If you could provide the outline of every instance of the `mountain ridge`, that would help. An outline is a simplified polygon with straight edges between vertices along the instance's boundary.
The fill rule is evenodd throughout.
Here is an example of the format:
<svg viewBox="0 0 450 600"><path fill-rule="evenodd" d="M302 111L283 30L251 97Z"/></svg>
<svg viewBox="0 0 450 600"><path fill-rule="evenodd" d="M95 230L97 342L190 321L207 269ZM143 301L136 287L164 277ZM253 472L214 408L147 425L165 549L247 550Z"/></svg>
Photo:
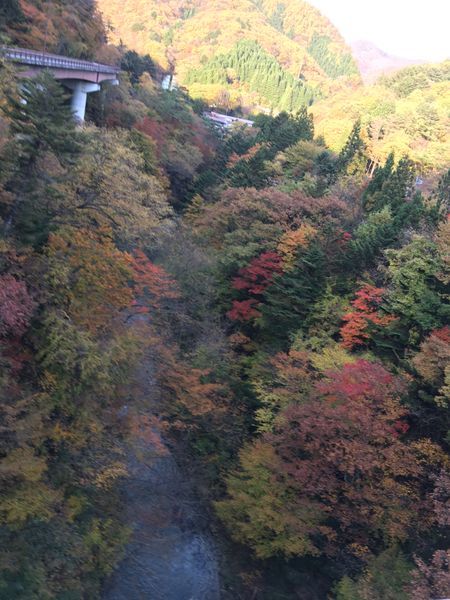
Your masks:
<svg viewBox="0 0 450 600"><path fill-rule="evenodd" d="M278 62L282 69L297 79L304 81L324 94L349 82L360 81L359 71L350 49L336 27L319 10L302 0L279 2L272 0L211 0L170 0L162 5L156 0L99 0L99 7L110 27L110 37L113 42L121 42L131 49L143 53L147 53L164 68L176 73L179 84L186 85L193 96L204 97L211 103L224 86L234 99L243 96L248 103L258 104L259 98L247 88L250 77L244 80L235 78L232 71L228 70L229 80L226 85L187 83L188 75L195 69L200 69L209 61L220 55L226 55L233 52L240 41L249 40L258 43L262 50Z"/></svg>
<svg viewBox="0 0 450 600"><path fill-rule="evenodd" d="M379 76L391 74L410 66L424 64L428 61L420 59L410 59L389 54L372 42L368 40L357 40L350 43L353 55L357 62L362 76L365 83L374 83Z"/></svg>

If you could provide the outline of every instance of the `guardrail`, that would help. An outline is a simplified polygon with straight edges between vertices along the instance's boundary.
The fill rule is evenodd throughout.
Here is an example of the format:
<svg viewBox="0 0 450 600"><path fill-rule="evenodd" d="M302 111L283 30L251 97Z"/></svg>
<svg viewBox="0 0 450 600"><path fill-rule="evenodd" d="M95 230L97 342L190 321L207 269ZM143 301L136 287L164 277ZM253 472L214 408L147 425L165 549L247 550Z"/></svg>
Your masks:
<svg viewBox="0 0 450 600"><path fill-rule="evenodd" d="M59 68L95 72L117 74L121 69L108 65L71 58L67 57L29 50L15 48L1 47L0 54L12 61L28 65L53 68Z"/></svg>

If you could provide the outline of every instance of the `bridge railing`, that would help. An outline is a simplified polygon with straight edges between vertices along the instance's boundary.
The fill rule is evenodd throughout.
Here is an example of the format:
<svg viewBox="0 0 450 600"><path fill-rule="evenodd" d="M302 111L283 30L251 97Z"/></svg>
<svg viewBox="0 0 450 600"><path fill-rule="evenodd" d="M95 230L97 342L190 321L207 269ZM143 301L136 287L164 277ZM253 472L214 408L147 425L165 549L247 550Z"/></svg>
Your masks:
<svg viewBox="0 0 450 600"><path fill-rule="evenodd" d="M0 54L9 60L23 64L42 67L69 69L76 70L116 74L121 70L119 68L108 65L76 59L35 51L16 48L0 47Z"/></svg>

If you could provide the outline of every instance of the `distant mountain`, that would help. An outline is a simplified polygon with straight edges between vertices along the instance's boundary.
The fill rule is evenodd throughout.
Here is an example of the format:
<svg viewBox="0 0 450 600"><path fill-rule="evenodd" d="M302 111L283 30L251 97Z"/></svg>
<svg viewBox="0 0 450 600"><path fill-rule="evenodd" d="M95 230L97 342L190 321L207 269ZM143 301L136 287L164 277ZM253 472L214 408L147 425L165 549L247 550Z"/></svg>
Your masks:
<svg viewBox="0 0 450 600"><path fill-rule="evenodd" d="M150 0L98 0L106 22L110 24L112 41L121 42L131 49L149 55L163 67L175 72L178 83L187 87L192 95L205 98L210 101L243 103L292 110L311 102L314 97L326 95L333 89L339 89L349 81L361 81L358 68L349 48L334 25L315 8L301 0Z"/></svg>
<svg viewBox="0 0 450 600"><path fill-rule="evenodd" d="M350 44L363 78L366 83L373 83L380 75L392 73L406 67L419 64L423 64L426 61L402 58L390 55L382 50L372 43L367 41L357 41Z"/></svg>

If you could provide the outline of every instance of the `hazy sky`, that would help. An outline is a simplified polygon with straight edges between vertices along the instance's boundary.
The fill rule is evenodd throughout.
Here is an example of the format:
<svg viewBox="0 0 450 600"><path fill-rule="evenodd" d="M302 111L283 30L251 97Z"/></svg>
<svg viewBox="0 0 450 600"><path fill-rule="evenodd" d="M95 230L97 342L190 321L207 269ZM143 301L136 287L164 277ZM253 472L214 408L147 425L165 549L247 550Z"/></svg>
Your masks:
<svg viewBox="0 0 450 600"><path fill-rule="evenodd" d="M407 58L421 58L429 60L442 60L450 57L450 0L308 0L330 18L348 41L365 40L371 41L388 53Z"/></svg>

